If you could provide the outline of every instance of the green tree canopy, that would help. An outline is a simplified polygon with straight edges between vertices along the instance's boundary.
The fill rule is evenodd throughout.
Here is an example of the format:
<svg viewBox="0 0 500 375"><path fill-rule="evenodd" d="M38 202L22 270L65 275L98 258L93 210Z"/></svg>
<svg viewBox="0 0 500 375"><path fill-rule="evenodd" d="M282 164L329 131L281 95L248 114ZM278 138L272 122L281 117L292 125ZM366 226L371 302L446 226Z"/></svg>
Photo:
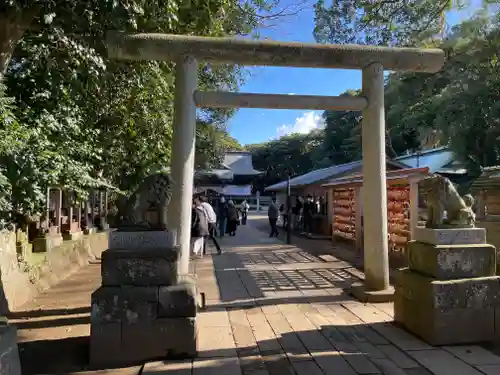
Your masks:
<svg viewBox="0 0 500 375"><path fill-rule="evenodd" d="M170 165L174 83L173 64L164 62L128 62L107 59L104 43L106 31L153 32L215 36L245 35L252 32L272 10L277 3L260 0L198 0L194 1L160 0L64 0L9 0L0 4L0 79L7 88L0 92L0 123L4 135L0 149L0 183L14 209L25 214L42 211L47 185L61 184L83 196L88 189L103 179L125 191L132 188L160 165ZM214 163L224 149L237 147L224 130L224 124L232 111L205 110L200 115L198 160L204 165ZM242 68L235 66L205 64L199 67L200 89L237 90L245 76Z"/></svg>

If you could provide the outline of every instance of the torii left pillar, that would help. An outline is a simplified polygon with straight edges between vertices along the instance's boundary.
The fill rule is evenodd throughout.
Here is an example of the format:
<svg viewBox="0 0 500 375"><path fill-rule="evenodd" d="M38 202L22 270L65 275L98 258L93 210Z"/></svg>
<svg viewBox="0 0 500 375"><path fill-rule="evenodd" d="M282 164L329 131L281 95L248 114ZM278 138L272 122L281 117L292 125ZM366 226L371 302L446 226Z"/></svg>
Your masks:
<svg viewBox="0 0 500 375"><path fill-rule="evenodd" d="M189 273L192 203L194 176L195 144L196 136L196 105L194 99L194 94L197 88L197 63L195 59L189 56L185 56L176 61L176 69L175 92L171 166L171 175L173 182L172 195L168 212L168 227L174 234L177 243L180 247L179 274L184 275Z"/></svg>

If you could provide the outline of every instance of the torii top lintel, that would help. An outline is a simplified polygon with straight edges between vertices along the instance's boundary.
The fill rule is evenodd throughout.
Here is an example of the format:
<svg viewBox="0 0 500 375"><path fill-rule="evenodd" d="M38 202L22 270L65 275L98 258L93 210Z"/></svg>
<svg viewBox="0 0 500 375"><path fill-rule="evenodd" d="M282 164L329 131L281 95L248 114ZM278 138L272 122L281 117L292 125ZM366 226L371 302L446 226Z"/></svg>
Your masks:
<svg viewBox="0 0 500 375"><path fill-rule="evenodd" d="M286 42L263 40L256 40L237 38L221 38L163 34L129 34L113 32L108 34L107 41L108 57L113 58L135 60L168 60L175 61L183 56L191 56L200 61L212 63L232 63L242 65L303 67L320 68L361 69L375 62L382 64L385 70L423 72L433 73L438 71L442 68L445 58L444 52L439 49L403 48L384 47L363 45L344 45Z"/></svg>

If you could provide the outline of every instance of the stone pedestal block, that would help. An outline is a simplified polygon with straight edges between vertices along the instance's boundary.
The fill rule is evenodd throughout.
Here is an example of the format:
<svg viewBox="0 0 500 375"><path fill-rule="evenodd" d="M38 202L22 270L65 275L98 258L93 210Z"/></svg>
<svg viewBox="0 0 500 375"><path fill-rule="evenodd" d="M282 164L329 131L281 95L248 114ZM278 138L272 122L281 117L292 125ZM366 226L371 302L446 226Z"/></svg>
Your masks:
<svg viewBox="0 0 500 375"><path fill-rule="evenodd" d="M411 270L419 272L436 278L442 280L479 277L495 276L496 272L496 250L494 246L486 244L470 245L436 245L415 241L410 242L407 250L408 258L408 264Z"/></svg>
<svg viewBox="0 0 500 375"><path fill-rule="evenodd" d="M90 341L90 365L95 368L104 368L113 366L122 367L168 358L194 358L197 354L197 330L195 318L165 318L163 319L155 319L148 323L142 322L129 324L124 322L108 322L92 323Z"/></svg>
<svg viewBox="0 0 500 375"><path fill-rule="evenodd" d="M101 257L102 261L101 269L102 279L102 284L106 286L134 285L137 286L157 286L161 285L165 286L172 285L177 281L177 273L178 248L167 249L165 248L149 248L145 249L109 249L103 252Z"/></svg>
<svg viewBox="0 0 500 375"><path fill-rule="evenodd" d="M109 234L110 238L110 248L102 253L101 260L102 286L92 294L91 341L90 360L93 367L124 366L138 364L154 360L176 357L195 357L197 350L196 346L197 334L196 326L197 292L195 281L186 275L178 275L179 248L169 246L170 233L163 231L114 231Z"/></svg>
<svg viewBox="0 0 500 375"><path fill-rule="evenodd" d="M92 323L103 323L116 322L135 323L139 321L150 322L158 316L158 293L159 287L136 287L132 286L116 287L103 286L96 290L91 296L92 318Z"/></svg>
<svg viewBox="0 0 500 375"><path fill-rule="evenodd" d="M84 234L83 231L78 231L74 232L62 233L63 240L68 241L74 240L78 240L82 238L83 234Z"/></svg>
<svg viewBox="0 0 500 375"><path fill-rule="evenodd" d="M17 341L17 331L15 326L10 324L0 325L0 375L20 375L22 374L18 348Z"/></svg>
<svg viewBox="0 0 500 375"><path fill-rule="evenodd" d="M495 306L498 302L500 290L500 276L441 281L406 269L402 269L397 272L395 300L395 320L403 325L410 331L433 345L446 345L472 343L492 340L495 335ZM466 324L466 322L474 322L474 324Z"/></svg>
<svg viewBox="0 0 500 375"><path fill-rule="evenodd" d="M486 230L482 228L460 228L438 229L418 227L415 228L414 239L417 241L437 245L447 245L476 244L486 244Z"/></svg>
<svg viewBox="0 0 500 375"><path fill-rule="evenodd" d="M168 249L173 247L173 236L172 232L152 230L154 231L135 231L117 230L109 233L109 249L138 249L142 250L147 249L157 249L159 248Z"/></svg>
<svg viewBox="0 0 500 375"><path fill-rule="evenodd" d="M33 242L33 252L35 253L44 252L48 252L52 250L52 249L61 245L63 241L63 237L59 234L47 234L36 238Z"/></svg>
<svg viewBox="0 0 500 375"><path fill-rule="evenodd" d="M159 307L158 316L162 318L179 317L195 317L197 310L197 289L195 283L181 283L181 284L159 288Z"/></svg>
<svg viewBox="0 0 500 375"><path fill-rule="evenodd" d="M122 324L122 350L128 357L136 362L141 362L155 359L170 358L191 358L196 356L197 352L197 330L195 318L161 318L153 320L150 324L141 323L135 324Z"/></svg>
<svg viewBox="0 0 500 375"><path fill-rule="evenodd" d="M125 359L121 355L121 327L122 323L120 321L104 322L96 322L92 321L90 337L90 356L89 361L91 366L95 368L103 368L121 366Z"/></svg>

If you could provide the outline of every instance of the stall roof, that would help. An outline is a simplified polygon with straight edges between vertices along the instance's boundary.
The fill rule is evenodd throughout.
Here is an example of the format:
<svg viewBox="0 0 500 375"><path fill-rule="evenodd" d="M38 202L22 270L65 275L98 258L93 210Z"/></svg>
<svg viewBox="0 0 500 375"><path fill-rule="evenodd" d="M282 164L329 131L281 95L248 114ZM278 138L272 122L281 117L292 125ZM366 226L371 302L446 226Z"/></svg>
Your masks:
<svg viewBox="0 0 500 375"><path fill-rule="evenodd" d="M343 175L346 173L352 172L359 168L362 168L362 159L357 161L333 166L326 168L315 170L305 174L290 179L290 186L293 188L315 184L321 183L334 177ZM286 189L287 181L282 181L282 182L270 186L265 189L267 191L278 191ZM388 159L387 163L400 168L404 168L408 166L396 161Z"/></svg>
<svg viewBox="0 0 500 375"><path fill-rule="evenodd" d="M429 174L429 170L428 166L423 168L410 168L386 172L386 178L390 184L394 184L405 181L412 177L424 177ZM336 188L363 185L363 175L361 174L356 175L348 176L339 178L328 182L322 185L324 187L336 187Z"/></svg>
<svg viewBox="0 0 500 375"><path fill-rule="evenodd" d="M394 159L413 168L428 167L430 173L457 174L464 174L468 172L461 163L457 162L453 152L449 148L448 146L445 146L436 148L398 157Z"/></svg>

